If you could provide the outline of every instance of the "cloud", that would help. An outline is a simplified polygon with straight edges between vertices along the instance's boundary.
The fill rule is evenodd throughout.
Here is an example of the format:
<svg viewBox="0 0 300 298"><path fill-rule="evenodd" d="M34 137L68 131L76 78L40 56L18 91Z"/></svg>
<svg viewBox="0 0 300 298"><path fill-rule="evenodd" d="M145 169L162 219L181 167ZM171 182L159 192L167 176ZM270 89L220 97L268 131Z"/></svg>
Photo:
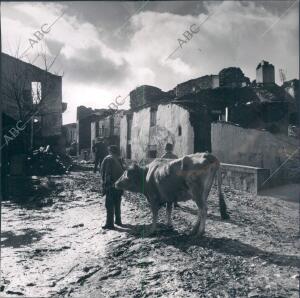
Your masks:
<svg viewBox="0 0 300 298"><path fill-rule="evenodd" d="M100 108L107 107L118 95L125 96L138 85L149 84L167 90L175 87L178 83L207 74L216 74L224 67L239 66L250 79L255 79L255 69L260 60L267 60L275 65L276 71L280 68L287 69L288 80L298 76L298 41L299 35L298 20L299 12L297 3L283 18L278 18L292 2L278 3L264 2L214 1L202 2L199 6L199 1L149 3L142 10L137 12L139 3L121 4L78 2L74 7L64 3L4 3L2 17L3 39L3 51L11 54L21 39L22 49L28 47L28 38L45 23L51 24L64 10L65 13L39 43L39 47L30 50L29 56L34 54L42 46L51 57L61 51L56 63L58 69L64 70L63 87L64 100L68 102L68 109L64 117L66 122L74 121L76 117L75 113L77 105L84 105ZM188 30L192 24L201 24L209 15L213 15L200 26L198 33L180 47L178 39L185 39L183 33ZM123 25L128 20L119 35L114 34L116 29ZM165 59L178 47L180 48L167 60ZM261 35L272 26L274 27L263 36Z"/></svg>
<svg viewBox="0 0 300 298"><path fill-rule="evenodd" d="M214 14L200 28L199 33L195 34L189 42L185 44L165 63L165 58L179 46L178 39L183 39L183 33L190 28L190 24L200 24L207 14L200 14L196 16L182 16L166 13L143 12L133 17L132 24L137 30L131 41L131 46L126 58L133 65L137 67L149 68L157 75L151 79L153 83L162 87L170 88L180 81L207 74L219 72L222 68L232 66L240 66L249 77L255 79L255 67L262 58L268 60L277 66L284 64L290 71L291 78L297 76L298 70L295 66L295 57L298 52L297 42L298 38L298 9L291 11L288 16L282 18L274 28L262 39L261 35L279 18L261 6L257 7L253 1L244 6L239 2L225 1L219 5L206 3L208 14ZM286 47L286 45L293 45L293 47Z"/></svg>
<svg viewBox="0 0 300 298"><path fill-rule="evenodd" d="M63 53L60 60L60 61L64 66L64 70L69 80L76 83L78 82L85 83L89 85L97 84L104 85L112 87L114 86L124 79L130 70L128 63L123 59L121 63L115 63L109 59L105 59L102 54L100 49L96 47L91 47L86 49L80 49L76 51L76 55L72 55L68 59Z"/></svg>

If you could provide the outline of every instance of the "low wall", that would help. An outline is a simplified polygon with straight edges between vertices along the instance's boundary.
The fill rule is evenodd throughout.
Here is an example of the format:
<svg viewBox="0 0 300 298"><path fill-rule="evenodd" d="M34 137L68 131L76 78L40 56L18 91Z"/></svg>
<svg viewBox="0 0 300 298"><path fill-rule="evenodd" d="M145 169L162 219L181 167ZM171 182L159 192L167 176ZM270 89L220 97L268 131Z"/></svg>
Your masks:
<svg viewBox="0 0 300 298"><path fill-rule="evenodd" d="M259 190L260 190L268 184L266 182L270 175L270 170L256 167L247 166L232 164L221 163L222 185L228 186L234 189L238 190L252 193L257 194Z"/></svg>
<svg viewBox="0 0 300 298"><path fill-rule="evenodd" d="M300 177L300 161L299 144L296 139L282 135L275 135L268 132L254 129L245 129L236 125L225 122L212 123L211 130L212 152L223 163L237 164L261 168L269 169L272 175L271 184L299 181Z"/></svg>

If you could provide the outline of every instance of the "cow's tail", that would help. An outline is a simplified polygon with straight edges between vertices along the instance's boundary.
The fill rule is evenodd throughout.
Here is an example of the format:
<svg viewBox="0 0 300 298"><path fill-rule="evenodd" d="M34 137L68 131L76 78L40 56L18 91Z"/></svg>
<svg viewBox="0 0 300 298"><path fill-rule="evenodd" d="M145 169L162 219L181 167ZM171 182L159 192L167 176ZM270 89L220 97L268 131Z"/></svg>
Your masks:
<svg viewBox="0 0 300 298"><path fill-rule="evenodd" d="M229 214L227 212L227 208L223 193L222 192L221 186L222 184L222 179L221 170L219 166L219 169L217 171L217 181L218 187L219 205L221 217L223 220L228 219L229 219Z"/></svg>

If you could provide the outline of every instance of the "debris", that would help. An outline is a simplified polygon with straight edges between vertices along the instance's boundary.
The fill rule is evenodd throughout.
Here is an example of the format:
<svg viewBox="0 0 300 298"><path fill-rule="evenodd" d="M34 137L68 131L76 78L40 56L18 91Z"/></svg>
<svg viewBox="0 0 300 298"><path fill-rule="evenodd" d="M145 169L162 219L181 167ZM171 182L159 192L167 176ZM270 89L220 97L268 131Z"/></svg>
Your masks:
<svg viewBox="0 0 300 298"><path fill-rule="evenodd" d="M37 285L34 283L29 283L25 285L28 286L29 286L29 287Z"/></svg>
<svg viewBox="0 0 300 298"><path fill-rule="evenodd" d="M24 296L24 294L23 293L18 291L13 291L9 290L5 292L7 293L5 294L15 295Z"/></svg>
<svg viewBox="0 0 300 298"><path fill-rule="evenodd" d="M28 167L28 171L30 175L37 175L41 176L48 175L63 174L67 172L70 168L72 164L71 158L67 155L59 155L52 152L49 145L46 147L40 147L40 149L34 151L29 155L27 159Z"/></svg>
<svg viewBox="0 0 300 298"><path fill-rule="evenodd" d="M294 208L294 204L269 197L256 197L250 194L227 190L232 206L230 210L234 220L227 222L221 221L218 206L217 188L212 189L208 203L208 222L205 235L198 239L186 235L196 218L195 212L196 208L191 201L182 203L183 208L175 210L173 214L174 233L167 232L163 229L165 222L165 207L159 211L159 232L152 238L143 237L142 231L148 228L151 221L151 213L143 196L126 193L122 205L122 213L125 225L114 232L109 231L104 234L100 228L105 218L104 200L99 201L99 195L92 192L93 188L100 187L99 178L91 172L73 172L67 176L58 176L52 179L56 184L58 180L64 186L60 193L67 199L60 197L55 193L53 207L40 209L25 209L7 202L2 207L3 224L4 229L16 229L16 235L4 234L0 236L8 239L13 243L24 241L20 247L4 247L4 260L9 266L2 266L5 276L11 281L10 286L3 282L5 289L1 296L9 289L20 293L24 291L24 296L34 293L40 297L65 295L73 291L71 297L203 297L289 297L289 293L297 287L299 275L297 271L299 260L297 248L294 244L294 236L298 231L294 224L299 212ZM23 237L23 227L28 225L44 235L40 238L35 234L28 234L27 238ZM18 279L20 267L26 272L28 279ZM19 254L25 254L22 258L13 259ZM86 204L88 197L94 204ZM29 239L35 245L30 247ZM21 259L22 263L16 263Z"/></svg>
<svg viewBox="0 0 300 298"><path fill-rule="evenodd" d="M83 227L84 225L85 224L82 223L72 226L72 228Z"/></svg>
<svg viewBox="0 0 300 298"><path fill-rule="evenodd" d="M99 280L105 280L111 277L115 277L121 274L122 270L121 272L121 269L116 269L112 271L108 274L101 277L100 278Z"/></svg>

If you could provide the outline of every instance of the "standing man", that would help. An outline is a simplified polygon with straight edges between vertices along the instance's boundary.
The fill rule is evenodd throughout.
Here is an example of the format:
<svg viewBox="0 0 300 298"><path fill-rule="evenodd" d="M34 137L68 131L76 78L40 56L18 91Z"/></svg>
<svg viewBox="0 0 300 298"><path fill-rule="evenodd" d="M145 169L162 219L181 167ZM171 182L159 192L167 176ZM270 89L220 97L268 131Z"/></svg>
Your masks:
<svg viewBox="0 0 300 298"><path fill-rule="evenodd" d="M173 153L173 145L171 143L167 143L165 147L165 149L166 153L160 158L172 159L176 159L179 157ZM174 208L176 208L180 207L178 203L176 202L174 202Z"/></svg>
<svg viewBox="0 0 300 298"><path fill-rule="evenodd" d="M179 157L173 153L173 145L171 143L167 143L165 147L165 149L166 153L160 158L172 159L176 159Z"/></svg>
<svg viewBox="0 0 300 298"><path fill-rule="evenodd" d="M99 164L100 166L104 158L107 154L107 148L105 143L104 142L103 138L98 138L93 146L93 151L95 154L94 169L94 173L96 173Z"/></svg>
<svg viewBox="0 0 300 298"><path fill-rule="evenodd" d="M105 205L107 213L106 224L101 228L106 229L114 229L114 223L122 227L121 214L121 199L123 192L122 190L119 190L114 187L114 183L121 177L124 171L124 167L120 157L119 158L118 149L116 145L112 145L108 147L109 154L103 160L101 166L100 173L102 178L103 188L103 194L106 195ZM115 221L113 220L115 216Z"/></svg>

